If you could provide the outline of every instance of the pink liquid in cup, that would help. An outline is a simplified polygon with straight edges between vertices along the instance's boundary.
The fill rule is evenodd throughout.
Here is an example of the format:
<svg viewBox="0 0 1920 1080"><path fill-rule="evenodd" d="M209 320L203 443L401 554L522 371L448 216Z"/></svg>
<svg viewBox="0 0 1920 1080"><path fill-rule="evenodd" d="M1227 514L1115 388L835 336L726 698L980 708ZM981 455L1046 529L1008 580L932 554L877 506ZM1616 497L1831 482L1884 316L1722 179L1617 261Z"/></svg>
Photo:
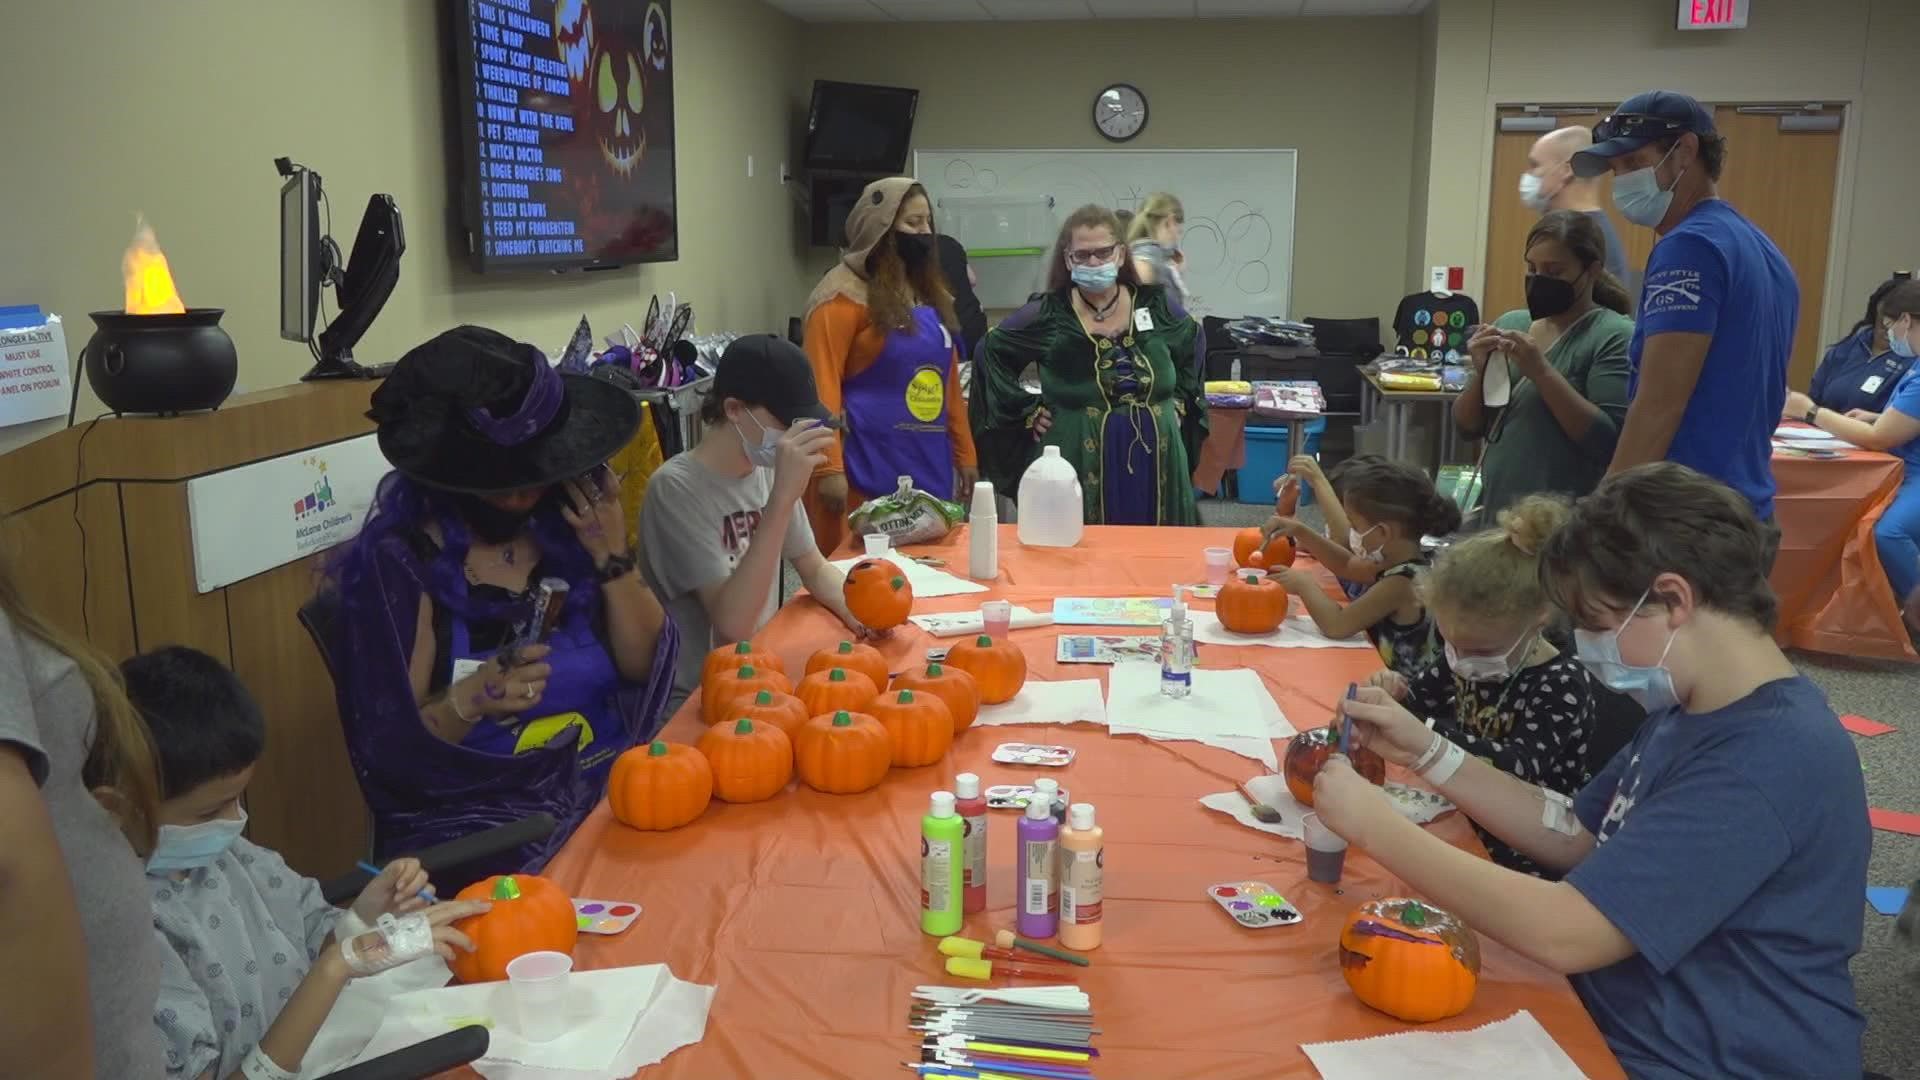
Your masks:
<svg viewBox="0 0 1920 1080"><path fill-rule="evenodd" d="M1218 586L1226 583L1233 569L1233 554L1231 549L1220 547L1206 548L1204 554L1206 562L1206 579L1209 584Z"/></svg>
<svg viewBox="0 0 1920 1080"><path fill-rule="evenodd" d="M1010 632L1011 612L1011 604L1007 601L987 601L980 606L984 633L996 640L1004 640Z"/></svg>

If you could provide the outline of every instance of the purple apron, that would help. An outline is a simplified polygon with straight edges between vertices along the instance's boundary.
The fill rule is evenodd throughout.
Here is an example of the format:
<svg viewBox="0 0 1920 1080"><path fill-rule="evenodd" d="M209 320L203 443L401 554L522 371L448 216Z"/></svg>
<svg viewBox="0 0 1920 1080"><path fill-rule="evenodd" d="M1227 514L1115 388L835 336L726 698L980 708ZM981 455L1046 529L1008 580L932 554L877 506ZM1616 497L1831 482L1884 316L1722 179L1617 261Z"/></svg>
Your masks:
<svg viewBox="0 0 1920 1080"><path fill-rule="evenodd" d="M894 492L899 475L911 475L915 487L944 500L953 498L954 470L945 396L954 350L951 337L933 306L914 307L912 328L889 332L882 350L871 366L842 383L842 411L846 424L842 455L850 487L869 496Z"/></svg>
<svg viewBox="0 0 1920 1080"><path fill-rule="evenodd" d="M468 749L501 756L512 756L573 741L577 749L577 776L588 781L597 796L615 757L632 744L614 697L621 681L609 651L594 635L588 614L571 606L547 641L553 650L547 660L553 669L538 706L519 715L485 718L459 744ZM462 660L492 661L496 651L474 651L465 619L456 613L451 620L449 647L455 664Z"/></svg>

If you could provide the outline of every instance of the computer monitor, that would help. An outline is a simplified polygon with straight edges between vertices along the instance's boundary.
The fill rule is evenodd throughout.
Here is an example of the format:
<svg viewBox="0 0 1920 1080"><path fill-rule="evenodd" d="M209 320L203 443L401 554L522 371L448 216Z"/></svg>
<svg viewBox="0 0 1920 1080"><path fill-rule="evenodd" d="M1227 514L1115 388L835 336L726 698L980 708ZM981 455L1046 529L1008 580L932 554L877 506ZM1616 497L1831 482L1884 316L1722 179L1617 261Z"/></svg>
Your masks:
<svg viewBox="0 0 1920 1080"><path fill-rule="evenodd" d="M281 171L287 178L280 193L280 283L281 287L280 312L281 336L288 341L311 342L324 274L319 206L321 178L311 170L294 166Z"/></svg>
<svg viewBox="0 0 1920 1080"><path fill-rule="evenodd" d="M386 303L398 281L400 260L406 248L402 220L395 201L389 194L371 195L343 271L334 278L338 313L317 338L318 363L305 379L379 377L393 365L358 365L352 351Z"/></svg>

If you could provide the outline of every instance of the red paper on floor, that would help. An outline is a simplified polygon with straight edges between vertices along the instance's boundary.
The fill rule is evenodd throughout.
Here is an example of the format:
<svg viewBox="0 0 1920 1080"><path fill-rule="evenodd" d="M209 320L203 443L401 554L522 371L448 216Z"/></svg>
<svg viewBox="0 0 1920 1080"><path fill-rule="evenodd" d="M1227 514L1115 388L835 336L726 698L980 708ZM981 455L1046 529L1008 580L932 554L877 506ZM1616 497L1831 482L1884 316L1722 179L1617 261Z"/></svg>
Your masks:
<svg viewBox="0 0 1920 1080"><path fill-rule="evenodd" d="M1895 727L1855 714L1846 714L1839 717L1841 724L1850 732L1863 736L1872 737L1896 731Z"/></svg>
<svg viewBox="0 0 1920 1080"><path fill-rule="evenodd" d="M1910 835L1920 836L1920 814L1894 811L1869 807L1870 824L1873 828Z"/></svg>

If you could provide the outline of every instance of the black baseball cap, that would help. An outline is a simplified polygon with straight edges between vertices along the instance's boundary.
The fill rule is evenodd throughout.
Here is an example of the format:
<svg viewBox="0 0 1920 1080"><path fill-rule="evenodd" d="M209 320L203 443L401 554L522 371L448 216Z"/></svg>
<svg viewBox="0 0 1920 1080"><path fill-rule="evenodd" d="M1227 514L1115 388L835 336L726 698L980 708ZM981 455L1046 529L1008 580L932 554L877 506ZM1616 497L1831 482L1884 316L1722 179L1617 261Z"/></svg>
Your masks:
<svg viewBox="0 0 1920 1080"><path fill-rule="evenodd" d="M769 333L744 336L730 343L721 355L710 393L719 398L733 397L749 405L764 407L785 425L806 418L830 423L833 414L821 403L809 359L803 351L786 339Z"/></svg>
<svg viewBox="0 0 1920 1080"><path fill-rule="evenodd" d="M1694 98L1678 92L1661 90L1641 93L1629 99L1593 128L1594 145L1573 154L1571 164L1574 174L1583 178L1596 177L1609 171L1611 159L1634 151L1658 139L1691 132L1701 137L1714 136L1717 130L1711 111Z"/></svg>

